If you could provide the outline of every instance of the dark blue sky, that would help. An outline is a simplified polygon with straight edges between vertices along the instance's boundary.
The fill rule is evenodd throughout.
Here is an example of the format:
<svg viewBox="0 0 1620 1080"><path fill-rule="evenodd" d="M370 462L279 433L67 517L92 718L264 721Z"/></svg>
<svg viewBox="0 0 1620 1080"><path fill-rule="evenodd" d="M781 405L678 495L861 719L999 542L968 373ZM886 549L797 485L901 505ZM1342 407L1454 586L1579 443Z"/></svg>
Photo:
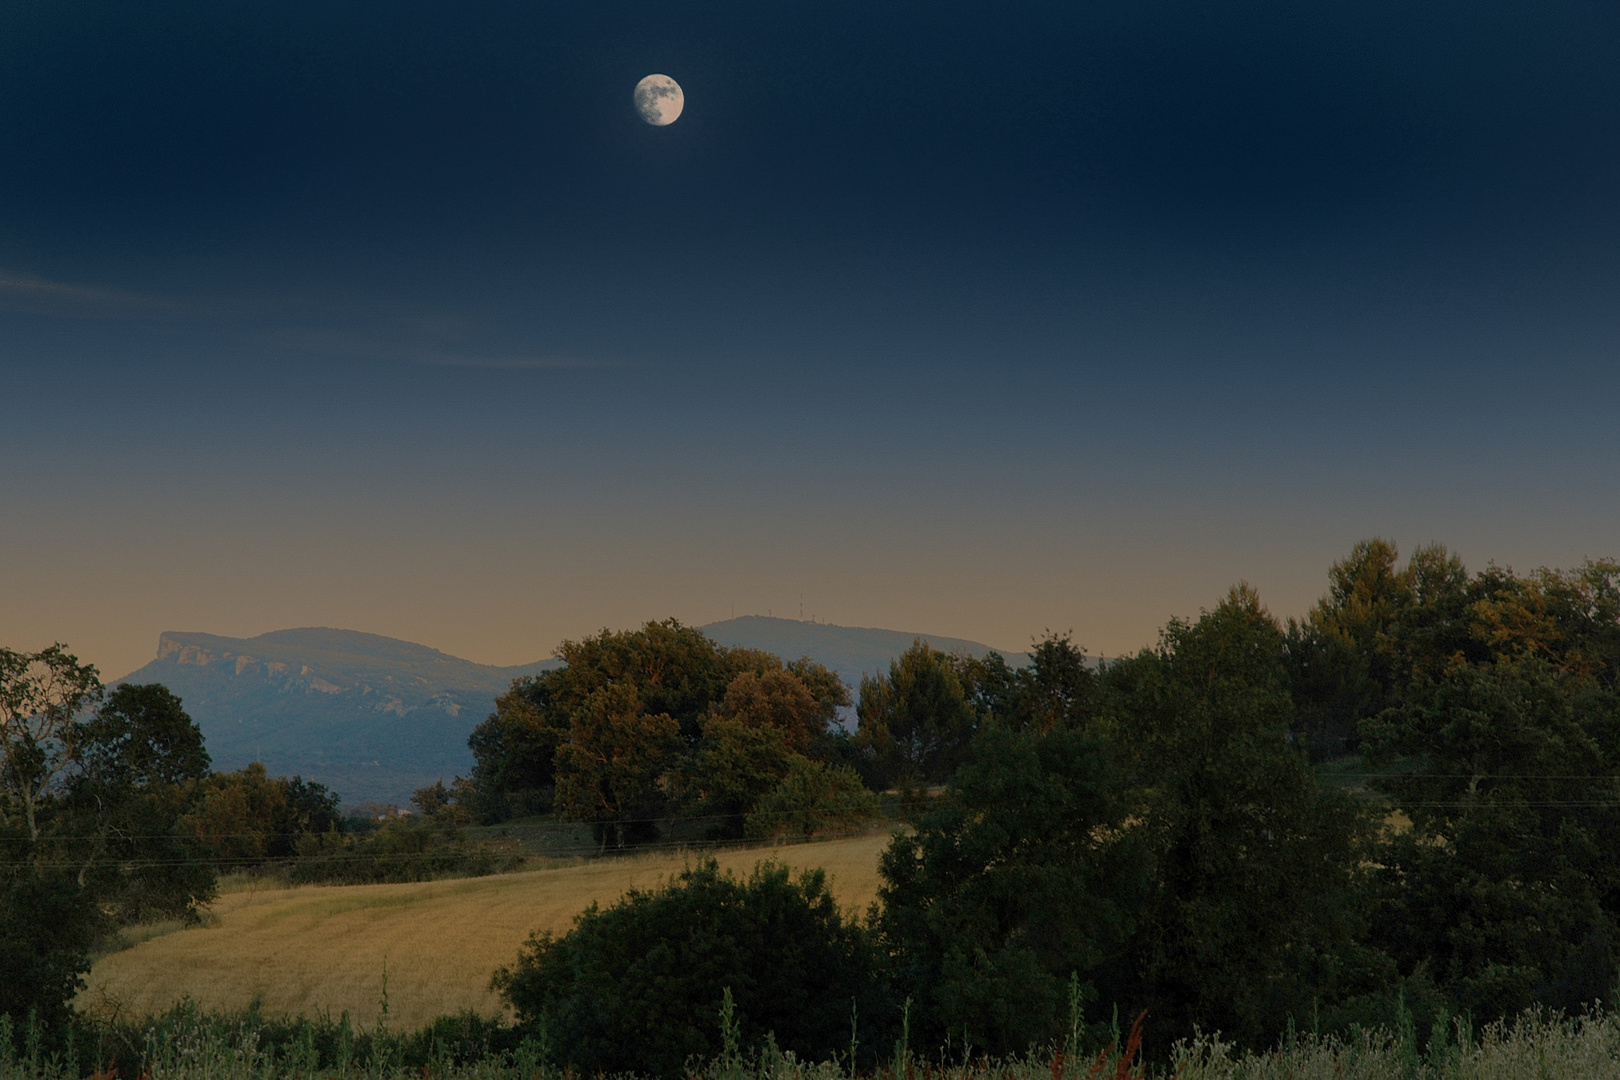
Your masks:
<svg viewBox="0 0 1620 1080"><path fill-rule="evenodd" d="M1620 10L1611 4L728 4L701 5L53 3L0 4L0 478L3 643L28 648L61 637L115 675L144 662L162 628L238 634L316 623L394 634L492 663L535 659L564 637L670 614L695 622L766 610L951 634L1015 649L1049 625L1107 653L1135 647L1245 577L1283 614L1300 613L1321 590L1327 564L1366 535L1451 543L1473 564L1561 565L1620 552ZM630 90L649 71L679 79L688 105L667 129L641 123Z"/></svg>

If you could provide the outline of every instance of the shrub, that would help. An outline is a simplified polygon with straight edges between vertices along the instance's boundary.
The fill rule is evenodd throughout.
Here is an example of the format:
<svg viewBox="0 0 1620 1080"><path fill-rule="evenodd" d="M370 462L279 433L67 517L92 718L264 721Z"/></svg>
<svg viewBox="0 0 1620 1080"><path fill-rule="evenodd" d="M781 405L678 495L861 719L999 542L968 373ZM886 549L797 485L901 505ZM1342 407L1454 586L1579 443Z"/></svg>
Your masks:
<svg viewBox="0 0 1620 1080"><path fill-rule="evenodd" d="M514 870L523 860L516 847L466 841L458 828L399 817L362 836L330 832L301 836L296 857L285 864L284 875L295 884L351 884L422 881L448 877L475 877Z"/></svg>
<svg viewBox="0 0 1620 1080"><path fill-rule="evenodd" d="M772 1032L776 1045L809 1060L823 1059L848 1046L852 1005L865 1017L881 1015L875 953L866 929L841 917L821 871L807 871L796 879L775 863L760 864L746 881L721 873L711 858L653 891L634 890L606 911L592 905L560 939L544 932L531 937L513 966L498 970L493 982L528 1030L543 1032L559 1060L587 1073L637 1071L675 1077L693 1055L712 1057L722 1050L719 1009L728 988L735 1003L735 1020L743 1042L756 1044Z"/></svg>
<svg viewBox="0 0 1620 1080"><path fill-rule="evenodd" d="M864 785L855 770L848 766L833 766L799 757L793 760L785 777L771 790L760 798L747 818L746 834L755 838L789 838L804 839L857 831L880 815L878 797Z"/></svg>

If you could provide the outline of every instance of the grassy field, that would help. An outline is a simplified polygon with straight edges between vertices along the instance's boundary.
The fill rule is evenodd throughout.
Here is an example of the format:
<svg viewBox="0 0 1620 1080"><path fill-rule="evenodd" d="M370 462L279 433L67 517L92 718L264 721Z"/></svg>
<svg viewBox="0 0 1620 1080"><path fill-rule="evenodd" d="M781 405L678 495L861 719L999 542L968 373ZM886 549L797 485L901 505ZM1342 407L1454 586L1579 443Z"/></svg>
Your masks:
<svg viewBox="0 0 1620 1080"><path fill-rule="evenodd" d="M664 852L491 877L408 884L241 889L221 894L201 927L174 930L101 958L92 969L78 1004L97 1015L130 1017L154 1013L187 996L208 1009L241 1010L257 999L268 1013L289 1015L350 1012L356 1022L369 1027L377 1021L386 964L391 1027L413 1029L438 1015L470 1008L492 1016L502 1007L487 986L494 968L511 961L532 929L566 930L575 916L595 901L605 906L631 888L656 886L696 856ZM722 866L744 875L762 858L773 857L794 868L825 868L841 906L864 911L878 891L877 860L889 837L883 833L859 838L780 848L727 851L717 855Z"/></svg>

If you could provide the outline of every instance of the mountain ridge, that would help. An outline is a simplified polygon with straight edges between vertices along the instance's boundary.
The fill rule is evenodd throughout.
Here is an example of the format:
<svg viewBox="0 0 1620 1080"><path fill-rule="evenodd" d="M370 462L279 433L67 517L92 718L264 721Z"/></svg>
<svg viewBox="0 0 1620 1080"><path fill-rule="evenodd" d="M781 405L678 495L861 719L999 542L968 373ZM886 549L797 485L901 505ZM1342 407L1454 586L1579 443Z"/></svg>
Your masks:
<svg viewBox="0 0 1620 1080"><path fill-rule="evenodd" d="M515 679L561 666L556 658L512 666L483 665L405 640L329 627L303 627L238 638L190 631L163 631L154 660L112 684L160 682L177 694L201 729L216 769L233 770L261 760L272 774L299 775L331 786L346 802L405 802L414 789L470 771L473 761L466 738ZM965 639L746 615L699 628L723 646L759 648L790 660L806 656L829 667L856 691L862 675L879 674L919 637L940 650L983 657L991 648ZM1003 654L1015 665L1028 661L1024 654Z"/></svg>

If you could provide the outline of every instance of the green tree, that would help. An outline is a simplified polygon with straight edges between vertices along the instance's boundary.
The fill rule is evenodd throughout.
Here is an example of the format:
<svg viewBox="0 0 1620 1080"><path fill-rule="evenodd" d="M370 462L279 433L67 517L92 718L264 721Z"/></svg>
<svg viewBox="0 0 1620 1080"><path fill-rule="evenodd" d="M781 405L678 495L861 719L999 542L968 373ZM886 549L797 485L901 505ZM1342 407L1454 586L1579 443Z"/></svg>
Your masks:
<svg viewBox="0 0 1620 1080"><path fill-rule="evenodd" d="M496 699L494 712L470 734L469 743L475 762L469 781L468 808L486 822L552 809L555 785L555 752L567 729L565 711L552 707L552 685L546 674L515 680L508 692Z"/></svg>
<svg viewBox="0 0 1620 1080"><path fill-rule="evenodd" d="M0 968L10 976L0 988L0 1012L22 1013L35 1008L48 1018L61 1019L89 964L89 950L117 923L156 914L189 915L213 893L212 871L188 861L194 854L175 828L207 763L200 734L172 695L161 686L122 686L106 697L96 672L59 645L31 654L0 649Z"/></svg>
<svg viewBox="0 0 1620 1080"><path fill-rule="evenodd" d="M656 834L656 822L668 804L660 783L681 748L680 722L668 714L647 712L632 682L606 683L589 695L571 715L568 733L557 749L557 803L563 814L573 820L594 823L604 847L611 841L617 849Z"/></svg>
<svg viewBox="0 0 1620 1080"><path fill-rule="evenodd" d="M906 652L892 662L887 676L862 678L857 715L858 721L857 746L871 756L883 781L913 784L945 781L965 760L979 717L969 702L958 667L951 657L918 638Z"/></svg>
<svg viewBox="0 0 1620 1080"><path fill-rule="evenodd" d="M686 798L684 807L688 812L711 820L709 834L714 838L742 836L745 815L788 774L793 763L806 759L794 752L786 734L779 727L713 713L704 721L704 735L697 749L681 769L677 782Z"/></svg>
<svg viewBox="0 0 1620 1080"><path fill-rule="evenodd" d="M1290 737L1292 711L1282 631L1245 585L1194 623L1172 620L1156 649L1110 665L1105 674L1106 725L1132 754L1155 876L1133 949L1137 1000L1153 1012L1161 1036L1184 1036L1196 1028L1222 1031L1251 1044L1268 1042L1314 1002L1329 1005L1371 991L1388 972L1387 962L1362 946L1361 880L1373 827L1361 803L1317 786L1303 754Z"/></svg>
<svg viewBox="0 0 1620 1080"><path fill-rule="evenodd" d="M98 877L95 890L119 922L132 922L155 918L194 918L197 907L215 896L214 868L200 859L205 853L181 825L182 818L196 807L210 763L200 730L184 710L180 699L160 684L116 686L84 727L79 766L66 791L61 827L75 835L85 866L80 878Z"/></svg>
<svg viewBox="0 0 1620 1080"><path fill-rule="evenodd" d="M1402 765L1377 783L1413 822L1410 829L1390 837L1379 857L1382 913L1375 936L1406 972L1427 971L1454 1003L1484 1021L1537 1004L1573 1011L1610 994L1620 962L1620 874L1611 855L1620 845L1620 708L1612 691L1556 667L1539 650L1486 664L1459 664L1436 681L1420 675L1407 690L1404 702L1362 725L1369 759L1375 766Z"/></svg>
<svg viewBox="0 0 1620 1080"><path fill-rule="evenodd" d="M848 693L835 674L807 659L787 663L763 651L722 648L697 630L670 619L623 632L606 631L580 641L565 641L556 651L565 666L516 683L497 702L496 711L468 740L476 761L466 804L488 820L549 807L571 752L562 752L577 715L594 696L620 685L631 687L647 716L668 716L677 722L681 752L691 755L703 740L708 716L719 713L755 728L763 723L780 729L793 751L829 758L842 749L827 728L841 706L848 705ZM565 808L559 800L558 808L571 815L579 813L577 801ZM673 755L665 766L672 773L682 762Z"/></svg>
<svg viewBox="0 0 1620 1080"><path fill-rule="evenodd" d="M793 757L779 782L755 801L746 819L746 835L755 838L791 838L805 840L857 831L880 816L880 805L877 796L865 787L856 771L848 765L832 765L802 757Z"/></svg>
<svg viewBox="0 0 1620 1080"><path fill-rule="evenodd" d="M303 836L338 832L341 828L338 797L320 784L297 777L270 777L262 763L254 762L232 773L216 773L204 782L198 804L182 821L183 830L204 845L213 860L242 867L295 856Z"/></svg>
<svg viewBox="0 0 1620 1080"><path fill-rule="evenodd" d="M1096 671L1083 649L1074 645L1070 637L1049 632L1032 647L1029 664L1014 670L999 653L992 652L983 658L953 658L967 696L982 722L993 717L1005 727L1044 734L1059 729L1076 729L1085 725L1096 712L1099 685Z"/></svg>
<svg viewBox="0 0 1620 1080"><path fill-rule="evenodd" d="M606 910L592 905L561 938L546 932L533 934L513 965L498 970L492 983L531 1031L543 1024L561 1062L585 1074L635 1072L679 1077L692 1056L711 1058L721 1051L720 1011L725 992L731 992L743 1045L758 1044L770 1032L778 1045L807 1061L826 1060L848 1045L852 1004L865 1025L888 1011L875 974L878 957L866 932L842 918L821 870L807 871L795 878L783 867L764 862L744 881L722 873L712 858L686 870L658 890L634 890Z"/></svg>
<svg viewBox="0 0 1620 1080"><path fill-rule="evenodd" d="M30 844L39 844L49 804L60 796L61 789L78 769L87 737L86 711L102 699L103 689L95 667L82 664L59 643L33 655L0 648L0 793L5 814L21 819Z"/></svg>
<svg viewBox="0 0 1620 1080"><path fill-rule="evenodd" d="M1074 972L1086 975L1120 957L1132 940L1138 907L1147 897L1149 863L1142 824L1130 820L1124 785L1104 746L1088 733L1061 729L1043 737L991 725L978 734L973 761L954 774L944 806L924 816L913 836L897 835L882 858L882 929L906 988L917 995L924 1038L942 1038L949 1032L995 1054L1017 1053L1056 1037L1066 1025L1068 982Z"/></svg>

